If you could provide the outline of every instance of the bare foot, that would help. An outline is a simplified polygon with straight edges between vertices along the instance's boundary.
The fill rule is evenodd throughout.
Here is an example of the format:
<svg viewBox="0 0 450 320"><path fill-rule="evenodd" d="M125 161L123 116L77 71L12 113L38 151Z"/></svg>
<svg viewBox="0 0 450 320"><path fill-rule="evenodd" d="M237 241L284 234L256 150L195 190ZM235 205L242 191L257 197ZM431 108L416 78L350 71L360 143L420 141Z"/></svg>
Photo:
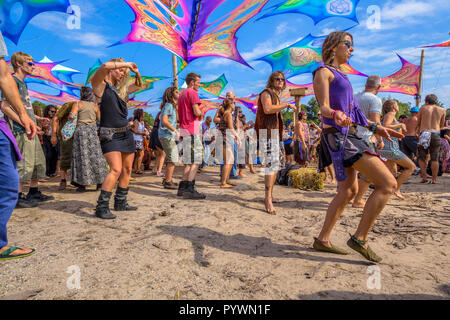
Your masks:
<svg viewBox="0 0 450 320"><path fill-rule="evenodd" d="M363 208L365 207L365 203L363 202L353 202L352 207L357 208Z"/></svg>
<svg viewBox="0 0 450 320"><path fill-rule="evenodd" d="M439 182L435 181L433 181L432 184L441 184Z"/></svg>
<svg viewBox="0 0 450 320"><path fill-rule="evenodd" d="M264 200L266 212L271 215L276 215L276 212L274 207L273 206L272 202L272 198L267 198Z"/></svg>
<svg viewBox="0 0 450 320"><path fill-rule="evenodd" d="M401 199L405 199L405 198L401 193L400 191L396 191L395 193L394 191L394 195L398 198Z"/></svg>
<svg viewBox="0 0 450 320"><path fill-rule="evenodd" d="M428 181L427 179L422 179L422 181L420 183L424 184L429 182Z"/></svg>
<svg viewBox="0 0 450 320"><path fill-rule="evenodd" d="M239 174L241 175L237 175L243 178L247 178L249 177L243 174Z"/></svg>
<svg viewBox="0 0 450 320"><path fill-rule="evenodd" d="M250 173L255 174L256 174L256 171L254 170L250 170Z"/></svg>

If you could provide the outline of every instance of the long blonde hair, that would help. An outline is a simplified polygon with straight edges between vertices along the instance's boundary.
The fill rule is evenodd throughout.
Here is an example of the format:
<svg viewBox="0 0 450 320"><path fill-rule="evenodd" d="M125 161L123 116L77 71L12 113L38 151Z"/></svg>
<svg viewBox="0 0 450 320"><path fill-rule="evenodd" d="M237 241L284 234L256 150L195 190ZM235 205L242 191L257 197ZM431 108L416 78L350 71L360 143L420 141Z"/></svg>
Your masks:
<svg viewBox="0 0 450 320"><path fill-rule="evenodd" d="M117 89L119 93L120 98L125 101L128 102L129 98L128 91L128 85L130 78L130 73L128 69L129 68L127 68L123 77L118 83L114 84ZM124 62L124 58L114 58L109 61L111 62Z"/></svg>

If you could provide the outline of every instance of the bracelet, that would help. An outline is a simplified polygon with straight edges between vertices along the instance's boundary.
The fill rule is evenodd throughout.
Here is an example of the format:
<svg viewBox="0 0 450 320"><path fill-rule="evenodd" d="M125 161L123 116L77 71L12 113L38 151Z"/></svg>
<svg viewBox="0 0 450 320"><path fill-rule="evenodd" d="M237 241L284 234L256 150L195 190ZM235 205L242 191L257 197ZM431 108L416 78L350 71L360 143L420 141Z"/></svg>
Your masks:
<svg viewBox="0 0 450 320"><path fill-rule="evenodd" d="M371 124L369 128L370 131L375 134L376 130L378 126L378 124L379 123L375 122Z"/></svg>
<svg viewBox="0 0 450 320"><path fill-rule="evenodd" d="M334 119L335 118L335 114L339 111L334 110L331 114L331 118Z"/></svg>

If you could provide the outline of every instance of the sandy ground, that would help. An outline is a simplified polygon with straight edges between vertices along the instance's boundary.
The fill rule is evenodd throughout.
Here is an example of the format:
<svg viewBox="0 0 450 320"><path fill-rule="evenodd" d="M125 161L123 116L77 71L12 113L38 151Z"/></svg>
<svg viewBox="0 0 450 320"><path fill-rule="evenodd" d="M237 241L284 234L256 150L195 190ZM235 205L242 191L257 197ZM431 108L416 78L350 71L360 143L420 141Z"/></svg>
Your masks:
<svg viewBox="0 0 450 320"><path fill-rule="evenodd" d="M403 187L406 200L391 199L376 224L370 238L371 246L384 260L375 268L358 254L345 246L350 233L355 231L362 211L348 207L336 225L332 240L336 245L349 250L352 254L344 256L315 252L311 246L322 225L326 208L335 193L335 187L329 186L322 192L310 192L277 186L274 193L281 203L276 205L277 215L271 216L264 213L262 176L254 175L238 182L239 186L233 190L218 189L218 169L209 167L198 178L198 189L207 194L207 201L182 200L176 197L176 191L162 189L161 179L147 173L131 183L130 203L139 206L138 212L119 213L115 221L103 221L93 215L98 192L78 194L70 187L64 192L57 192L57 178L42 184L42 191L55 195L56 200L32 209L15 211L9 225L9 237L11 245L21 245L38 249L37 253L29 258L0 263L0 297L23 299L281 299L450 299L450 251L448 247L450 228L450 176L441 177L439 185L420 185L418 177L414 177ZM77 267L79 269L80 289L73 289L76 284Z"/></svg>

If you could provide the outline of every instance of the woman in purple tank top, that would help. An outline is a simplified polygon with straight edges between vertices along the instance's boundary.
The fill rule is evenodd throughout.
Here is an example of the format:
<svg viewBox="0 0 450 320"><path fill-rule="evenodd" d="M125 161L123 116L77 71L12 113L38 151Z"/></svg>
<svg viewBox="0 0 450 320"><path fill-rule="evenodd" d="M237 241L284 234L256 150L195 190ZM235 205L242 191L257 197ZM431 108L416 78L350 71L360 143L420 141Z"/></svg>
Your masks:
<svg viewBox="0 0 450 320"><path fill-rule="evenodd" d="M376 134L386 138L403 136L393 131L368 121L353 98L353 91L350 81L340 68L343 64L347 63L353 51L353 36L346 32L332 32L323 43L322 54L324 64L313 73L314 79L314 88L323 118L323 133L327 147L324 148L331 154L339 182L337 194L329 206L323 227L319 236L315 239L314 246L315 250L347 255L347 252L332 245L330 241L330 235L335 224L347 205L356 194L358 189L357 176L357 170L365 176L375 185L375 189L366 203L360 223L356 231L347 242L348 246L361 254L367 259L374 262L383 260L373 252L367 244L368 234L377 217L384 207L392 194L396 189L396 180L378 156L370 152L369 146L360 138L356 134L355 125L358 124L366 127Z"/></svg>

